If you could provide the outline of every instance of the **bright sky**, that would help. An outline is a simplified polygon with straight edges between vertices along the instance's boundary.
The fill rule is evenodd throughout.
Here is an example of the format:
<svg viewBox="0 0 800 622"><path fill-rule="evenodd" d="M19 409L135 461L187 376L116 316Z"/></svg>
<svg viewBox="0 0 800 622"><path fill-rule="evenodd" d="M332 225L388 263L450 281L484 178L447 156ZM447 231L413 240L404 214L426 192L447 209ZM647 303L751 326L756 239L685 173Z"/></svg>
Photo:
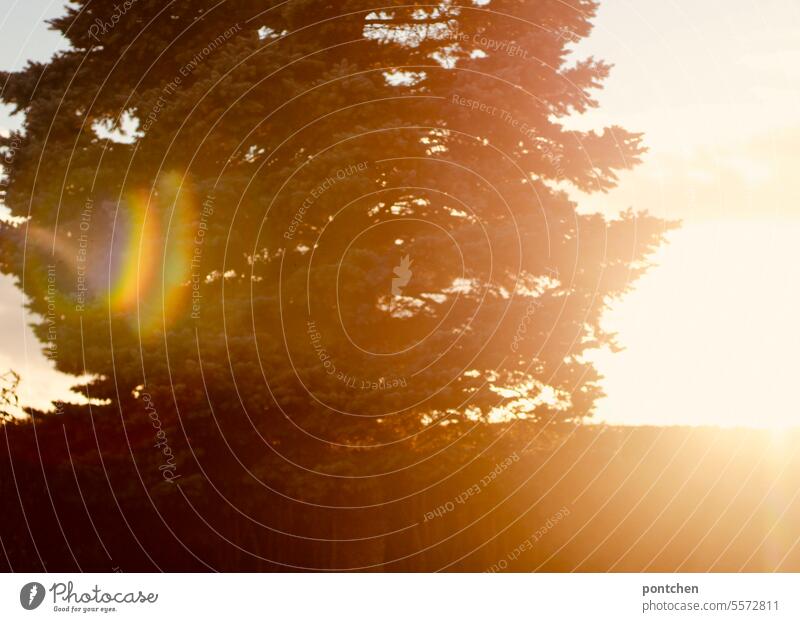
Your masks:
<svg viewBox="0 0 800 622"><path fill-rule="evenodd" d="M46 359L36 338L28 326L29 318L24 309L24 298L10 277L0 275L0 373L12 368L21 374L20 399L24 404L45 409L49 408L51 399L68 395L69 389L76 382L73 378L55 371L51 362ZM0 68L4 70L22 69L28 59L45 61L64 44L61 36L48 30L43 20L63 14L61 0L4 0L0 9ZM19 127L19 118L9 116L10 107L0 106L0 130L5 131ZM0 215L8 211L0 204Z"/></svg>
<svg viewBox="0 0 800 622"><path fill-rule="evenodd" d="M622 176L620 187L607 195L580 197L583 207L611 212L630 206L685 221L683 229L672 236L672 243L658 254L659 265L607 317L607 326L617 331L625 351L619 354L596 353L595 359L605 376L606 397L599 405L597 418L619 424L785 425L800 421L793 388L794 359L800 348L800 243L800 88L800 3L794 0L607 0L601 7L594 35L578 51L609 60L616 66L599 97L602 109L577 123L590 128L613 122L644 133L650 150L643 165ZM27 402L41 407L46 397L62 393L69 381L52 370L25 324L21 296L8 279L0 281L0 370L13 366L28 380L23 395ZM0 67L17 69L26 58L47 59L61 41L42 26L42 19L60 13L61 0L19 0L0 10ZM0 129L15 125L0 108Z"/></svg>
<svg viewBox="0 0 800 622"><path fill-rule="evenodd" d="M797 145L800 138L800 4L795 0L680 0L612 0L601 4L594 34L578 48L583 55L592 54L614 63L613 73L598 97L602 106L584 122L591 128L614 121L629 129L643 132L651 151L645 164L624 175L619 190L605 197L589 197L585 205L594 207L645 206L656 214L692 220L799 216L800 188L793 181L800 155Z"/></svg>
<svg viewBox="0 0 800 622"><path fill-rule="evenodd" d="M583 206L612 211L630 206L684 221L684 226L658 255L658 265L607 317L607 327L617 331L625 352L595 356L608 396L598 404L598 418L615 423L779 426L800 424L795 387L796 356L800 346L800 188L797 172L800 168L800 5L796 0L614 0L602 4L594 35L579 50L612 61L616 67L600 96L601 110L585 122L590 125L614 121L632 130L644 131L650 151L643 165L622 176L619 188L607 195L582 197Z"/></svg>

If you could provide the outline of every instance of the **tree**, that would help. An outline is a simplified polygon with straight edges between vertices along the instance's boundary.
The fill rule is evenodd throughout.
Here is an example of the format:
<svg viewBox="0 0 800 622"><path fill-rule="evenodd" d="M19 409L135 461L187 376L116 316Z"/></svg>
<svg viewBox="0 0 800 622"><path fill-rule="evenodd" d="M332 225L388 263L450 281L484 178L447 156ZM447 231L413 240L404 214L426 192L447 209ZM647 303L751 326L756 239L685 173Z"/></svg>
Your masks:
<svg viewBox="0 0 800 622"><path fill-rule="evenodd" d="M118 412L149 486L159 481L150 425L158 421L159 445L175 457L181 486L246 505L252 486L301 503L343 506L393 502L484 456L498 452L497 439L521 420L526 444L541 425L582 422L601 393L598 373L583 356L588 349L614 343L600 325L601 311L647 269L647 258L672 224L631 210L616 218L580 212L566 188L603 192L614 186L617 171L634 166L643 152L641 136L615 126L591 133L567 129L567 118L597 105L592 96L610 68L596 59L570 61L569 44L589 34L597 3L589 0L527 2L520 0L428 4L394 1L379 10L359 0L227 3L143 0L112 8L81 0L51 24L68 38L71 49L4 77L3 101L25 114L24 130L4 140L21 144L6 171L4 201L25 223L3 226L0 269L16 275L43 323L37 327L64 372L95 374L86 397L111 401L106 418ZM332 533L342 526L333 512Z"/></svg>
<svg viewBox="0 0 800 622"><path fill-rule="evenodd" d="M0 375L0 420L5 421L12 420L19 409L19 399L17 390L19 385L20 379L19 375L14 370L10 370Z"/></svg>

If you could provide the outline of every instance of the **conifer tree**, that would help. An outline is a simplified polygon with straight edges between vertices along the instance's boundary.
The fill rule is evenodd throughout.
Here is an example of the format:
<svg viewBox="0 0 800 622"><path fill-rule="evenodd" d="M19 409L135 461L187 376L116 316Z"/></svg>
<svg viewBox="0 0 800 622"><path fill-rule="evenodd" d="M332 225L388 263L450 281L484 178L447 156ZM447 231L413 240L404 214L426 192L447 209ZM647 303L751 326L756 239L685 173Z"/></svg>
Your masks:
<svg viewBox="0 0 800 622"><path fill-rule="evenodd" d="M615 216L582 212L568 191L604 192L615 186L617 172L634 166L644 151L641 135L614 126L586 132L569 129L569 119L598 105L592 97L610 71L602 60L572 58L571 45L590 33L596 1L506 0L431 3L293 0L289 2L132 0L122 5L80 0L51 25L69 39L70 49L3 77L2 100L24 115L24 129L4 141L17 145L5 171L3 201L23 223L1 225L0 269L16 276L42 322L36 328L62 371L94 376L84 391L91 400L108 400L96 413L124 427L134 459L147 464L145 481L158 481L147 404L152 405L188 491L190 482L239 506L266 487L291 500L364 504L394 498L382 488L381 474L424 471L443 461L454 470L487 450L512 421L525 421L526 436L545 423L582 422L601 393L598 373L583 355L592 348L614 344L599 322L609 301L623 294L643 271L670 223L631 210ZM343 476L374 476L358 487Z"/></svg>

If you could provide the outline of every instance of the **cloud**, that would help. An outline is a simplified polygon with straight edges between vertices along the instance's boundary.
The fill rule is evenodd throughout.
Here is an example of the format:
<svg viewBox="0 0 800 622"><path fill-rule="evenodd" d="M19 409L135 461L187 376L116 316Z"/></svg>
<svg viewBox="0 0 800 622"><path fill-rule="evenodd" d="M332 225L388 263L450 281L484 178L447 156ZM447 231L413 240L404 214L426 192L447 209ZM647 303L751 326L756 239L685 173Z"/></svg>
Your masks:
<svg viewBox="0 0 800 622"><path fill-rule="evenodd" d="M0 275L0 345L0 374L12 368L21 376L19 391L20 401L22 405L45 410L52 410L52 400L79 401L80 397L70 391L71 387L79 383L80 379L54 370L54 365L44 354L42 346L29 326L32 318L23 305L24 297L10 276Z"/></svg>
<svg viewBox="0 0 800 622"><path fill-rule="evenodd" d="M626 208L645 209L661 216L696 221L762 218L800 218L800 183L796 172L800 169L800 128L787 128L781 131L770 132L749 140L727 142L722 144L689 149L683 154L665 152L649 154L642 165L621 175L619 187L603 196L574 193L583 210L613 213Z"/></svg>

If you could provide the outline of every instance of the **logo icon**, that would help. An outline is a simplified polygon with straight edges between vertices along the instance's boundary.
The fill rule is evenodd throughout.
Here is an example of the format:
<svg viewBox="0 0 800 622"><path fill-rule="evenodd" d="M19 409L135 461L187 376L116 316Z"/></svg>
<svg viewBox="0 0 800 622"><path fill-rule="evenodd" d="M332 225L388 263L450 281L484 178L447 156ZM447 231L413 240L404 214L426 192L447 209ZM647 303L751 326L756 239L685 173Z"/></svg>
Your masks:
<svg viewBox="0 0 800 622"><path fill-rule="evenodd" d="M412 274L410 267L413 262L406 254L401 260L398 266L394 267L393 271L397 278L392 278L392 295L397 296L402 296L402 288L408 284L411 278Z"/></svg>
<svg viewBox="0 0 800 622"><path fill-rule="evenodd" d="M45 595L45 588L41 583L35 582L30 582L23 586L20 592L20 602L23 608L27 610L32 610L40 606L44 599Z"/></svg>

